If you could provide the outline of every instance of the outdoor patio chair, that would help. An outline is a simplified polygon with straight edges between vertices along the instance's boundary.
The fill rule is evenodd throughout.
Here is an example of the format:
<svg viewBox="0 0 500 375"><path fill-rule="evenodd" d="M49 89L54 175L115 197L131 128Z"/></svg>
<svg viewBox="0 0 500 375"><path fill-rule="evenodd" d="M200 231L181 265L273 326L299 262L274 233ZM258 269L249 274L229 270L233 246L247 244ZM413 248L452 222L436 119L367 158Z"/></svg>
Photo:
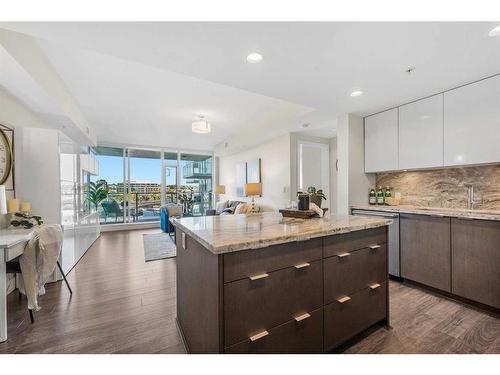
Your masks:
<svg viewBox="0 0 500 375"><path fill-rule="evenodd" d="M123 211L120 207L120 206L115 200L111 200L111 201L102 202L101 205L103 209L105 222L106 224L108 216L109 217L115 216L115 221L116 223L119 216L123 216Z"/></svg>

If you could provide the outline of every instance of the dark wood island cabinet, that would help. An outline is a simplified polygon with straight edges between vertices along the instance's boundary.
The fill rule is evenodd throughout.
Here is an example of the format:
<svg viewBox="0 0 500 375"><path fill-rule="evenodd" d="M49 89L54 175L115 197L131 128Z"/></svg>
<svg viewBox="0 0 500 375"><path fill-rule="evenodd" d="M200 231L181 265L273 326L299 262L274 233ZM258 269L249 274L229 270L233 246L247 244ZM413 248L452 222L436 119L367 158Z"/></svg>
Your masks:
<svg viewBox="0 0 500 375"><path fill-rule="evenodd" d="M251 216L186 218L176 221L177 255L177 321L188 352L195 353L319 353L328 352L376 323L388 324L387 224L389 220L351 217L309 220L282 218L276 214L260 214Z"/></svg>

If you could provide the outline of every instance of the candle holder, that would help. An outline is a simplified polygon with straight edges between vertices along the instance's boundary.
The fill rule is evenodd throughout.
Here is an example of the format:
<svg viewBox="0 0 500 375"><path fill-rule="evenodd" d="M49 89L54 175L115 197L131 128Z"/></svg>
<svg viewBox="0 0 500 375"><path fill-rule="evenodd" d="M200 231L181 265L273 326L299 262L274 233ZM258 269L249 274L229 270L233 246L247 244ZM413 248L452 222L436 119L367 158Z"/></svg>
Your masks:
<svg viewBox="0 0 500 375"><path fill-rule="evenodd" d="M10 223L12 226L17 227L23 227L26 229L30 229L35 225L39 226L43 224L43 220L41 216L39 216L26 214L22 212L17 212L13 214L13 217Z"/></svg>

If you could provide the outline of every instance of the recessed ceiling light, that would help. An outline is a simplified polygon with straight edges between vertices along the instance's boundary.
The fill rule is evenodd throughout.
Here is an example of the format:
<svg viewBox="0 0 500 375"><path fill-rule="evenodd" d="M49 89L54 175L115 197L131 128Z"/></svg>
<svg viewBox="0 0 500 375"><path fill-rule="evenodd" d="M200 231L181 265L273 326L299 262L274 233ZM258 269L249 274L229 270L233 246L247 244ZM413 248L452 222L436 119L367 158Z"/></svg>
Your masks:
<svg viewBox="0 0 500 375"><path fill-rule="evenodd" d="M351 97L355 97L359 96L363 94L363 91L359 90L354 90L356 91L352 91L350 94Z"/></svg>
<svg viewBox="0 0 500 375"><path fill-rule="evenodd" d="M500 34L500 25L496 27L491 30L490 31L488 35L491 37L499 36Z"/></svg>
<svg viewBox="0 0 500 375"><path fill-rule="evenodd" d="M192 122L192 132L200 134L206 134L211 132L211 125L208 121L204 119L204 116L200 115L198 120Z"/></svg>
<svg viewBox="0 0 500 375"><path fill-rule="evenodd" d="M261 62L263 60L263 56L261 54L254 52L255 53L250 53L247 57L247 62L248 62L253 64Z"/></svg>

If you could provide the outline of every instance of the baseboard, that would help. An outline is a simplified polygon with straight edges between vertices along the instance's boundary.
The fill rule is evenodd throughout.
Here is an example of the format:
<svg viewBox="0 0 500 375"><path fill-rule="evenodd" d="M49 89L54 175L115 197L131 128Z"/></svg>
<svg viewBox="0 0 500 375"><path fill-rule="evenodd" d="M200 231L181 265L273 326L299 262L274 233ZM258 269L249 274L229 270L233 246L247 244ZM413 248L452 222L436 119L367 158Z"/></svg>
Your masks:
<svg viewBox="0 0 500 375"><path fill-rule="evenodd" d="M141 223L119 224L102 224L100 227L100 231L102 232L123 231L130 230L145 229L156 228L160 229L160 222L158 221L159 222L145 223Z"/></svg>
<svg viewBox="0 0 500 375"><path fill-rule="evenodd" d="M181 337L181 340L183 344L185 350L187 354L190 354L189 346L187 344L182 328L179 321L177 317L175 317L175 321L177 329Z"/></svg>
<svg viewBox="0 0 500 375"><path fill-rule="evenodd" d="M443 291L427 285L407 279L403 278L401 282L406 285L415 287L429 292L442 297L465 305L476 310L492 315L496 317L500 317L500 309L475 301L465 298L449 292Z"/></svg>

